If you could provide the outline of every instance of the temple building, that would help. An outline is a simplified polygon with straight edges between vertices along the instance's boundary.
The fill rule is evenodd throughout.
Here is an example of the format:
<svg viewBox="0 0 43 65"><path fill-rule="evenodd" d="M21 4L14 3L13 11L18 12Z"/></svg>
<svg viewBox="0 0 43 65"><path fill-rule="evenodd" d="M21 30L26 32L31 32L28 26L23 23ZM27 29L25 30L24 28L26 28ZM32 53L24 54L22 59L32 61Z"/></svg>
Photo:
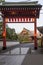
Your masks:
<svg viewBox="0 0 43 65"><path fill-rule="evenodd" d="M41 39L41 47L43 47L43 26L39 27L36 28L39 30Z"/></svg>

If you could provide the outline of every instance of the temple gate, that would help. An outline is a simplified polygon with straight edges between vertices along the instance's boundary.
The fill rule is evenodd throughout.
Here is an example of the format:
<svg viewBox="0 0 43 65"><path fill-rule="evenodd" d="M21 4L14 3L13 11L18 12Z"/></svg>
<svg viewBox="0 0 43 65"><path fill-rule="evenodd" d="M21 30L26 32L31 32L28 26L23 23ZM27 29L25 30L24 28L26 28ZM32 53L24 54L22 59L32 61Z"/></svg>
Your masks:
<svg viewBox="0 0 43 65"><path fill-rule="evenodd" d="M39 14L42 6L40 4L39 5L37 1L33 2L3 2L1 6L0 4L0 12L2 13L3 23L3 49L6 49L6 26L5 28L6 23L34 23L34 48L37 49L37 38L36 37L37 33L36 29L37 25L37 21L36 21L38 17L39 19Z"/></svg>

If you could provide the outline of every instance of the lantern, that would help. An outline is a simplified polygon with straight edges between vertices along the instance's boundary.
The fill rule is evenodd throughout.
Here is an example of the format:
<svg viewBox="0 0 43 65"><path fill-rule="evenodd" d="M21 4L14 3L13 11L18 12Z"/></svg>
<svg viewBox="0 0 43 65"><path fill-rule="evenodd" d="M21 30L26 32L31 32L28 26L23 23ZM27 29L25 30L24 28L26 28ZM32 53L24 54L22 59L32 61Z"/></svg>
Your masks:
<svg viewBox="0 0 43 65"><path fill-rule="evenodd" d="M8 22L9 19L7 18L5 18L5 22Z"/></svg>
<svg viewBox="0 0 43 65"><path fill-rule="evenodd" d="M32 22L35 22L35 18L32 18Z"/></svg>
<svg viewBox="0 0 43 65"><path fill-rule="evenodd" d="M3 37L6 37L6 31L3 31Z"/></svg>

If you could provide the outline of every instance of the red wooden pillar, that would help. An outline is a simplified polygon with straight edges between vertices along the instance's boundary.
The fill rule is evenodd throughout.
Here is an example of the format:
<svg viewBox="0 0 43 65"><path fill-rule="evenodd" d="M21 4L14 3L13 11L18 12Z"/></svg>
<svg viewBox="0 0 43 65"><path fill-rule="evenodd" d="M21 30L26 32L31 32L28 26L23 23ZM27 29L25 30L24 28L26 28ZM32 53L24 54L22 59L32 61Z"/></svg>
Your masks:
<svg viewBox="0 0 43 65"><path fill-rule="evenodd" d="M7 49L6 48L6 29L5 22L5 18L3 16L3 50Z"/></svg>
<svg viewBox="0 0 43 65"><path fill-rule="evenodd" d="M35 29L37 29L36 24L37 26L36 22L36 18L35 20L34 25L34 49L37 49L37 36L36 38L37 34L37 30Z"/></svg>

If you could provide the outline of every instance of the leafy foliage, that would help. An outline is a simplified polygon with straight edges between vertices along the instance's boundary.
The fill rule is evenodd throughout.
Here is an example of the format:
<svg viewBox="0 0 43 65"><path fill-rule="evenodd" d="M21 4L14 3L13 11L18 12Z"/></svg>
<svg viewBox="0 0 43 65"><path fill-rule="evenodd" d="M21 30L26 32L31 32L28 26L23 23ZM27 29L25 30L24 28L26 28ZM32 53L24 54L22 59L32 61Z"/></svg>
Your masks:
<svg viewBox="0 0 43 65"><path fill-rule="evenodd" d="M2 39L2 22L0 22L0 39Z"/></svg>
<svg viewBox="0 0 43 65"><path fill-rule="evenodd" d="M12 29L7 26L9 25L6 25L6 39L9 40L17 40L18 38L17 33L16 35L15 29ZM2 22L0 22L0 39L4 38L2 36L2 30L3 32L2 27Z"/></svg>
<svg viewBox="0 0 43 65"><path fill-rule="evenodd" d="M6 36L7 34L6 38L9 39L13 40L17 40L18 37L15 31L15 29L6 28L6 33L7 31Z"/></svg>

